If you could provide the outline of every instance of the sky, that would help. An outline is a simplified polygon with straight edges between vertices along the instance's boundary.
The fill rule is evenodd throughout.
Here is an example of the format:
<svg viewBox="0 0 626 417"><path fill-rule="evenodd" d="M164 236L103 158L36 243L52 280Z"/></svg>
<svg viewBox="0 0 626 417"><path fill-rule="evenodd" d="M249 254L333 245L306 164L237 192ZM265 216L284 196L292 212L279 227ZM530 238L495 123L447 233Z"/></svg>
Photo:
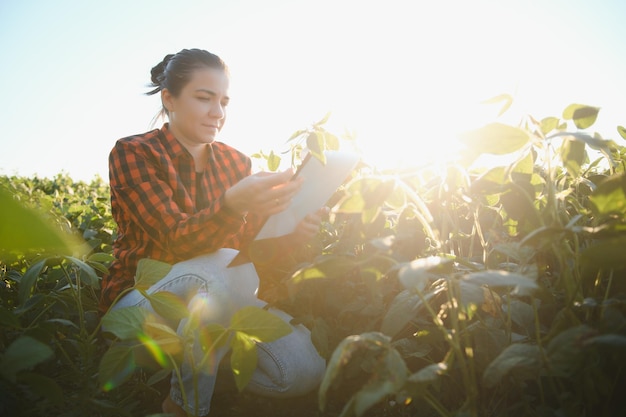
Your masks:
<svg viewBox="0 0 626 417"><path fill-rule="evenodd" d="M567 104L578 103L601 107L595 129L606 139L620 140L615 126L626 126L626 24L626 3L621 0L459 0L437 1L407 0L215 0L193 1L131 0L87 1L1 0L0 5L0 122L2 126L0 175L52 177L63 172L80 181L100 176L108 181L107 156L117 139L154 128L153 120L160 108L159 96L147 96L150 71L165 55L186 48L202 48L220 55L230 67L231 83L227 122L218 139L249 153L287 152L289 136L330 114L327 129L338 135L350 132L365 161L381 168L404 167L445 160L455 151L455 134L496 119L499 108L480 103L498 94L511 94L515 101L502 120L513 123L526 113L538 118L561 115Z"/></svg>

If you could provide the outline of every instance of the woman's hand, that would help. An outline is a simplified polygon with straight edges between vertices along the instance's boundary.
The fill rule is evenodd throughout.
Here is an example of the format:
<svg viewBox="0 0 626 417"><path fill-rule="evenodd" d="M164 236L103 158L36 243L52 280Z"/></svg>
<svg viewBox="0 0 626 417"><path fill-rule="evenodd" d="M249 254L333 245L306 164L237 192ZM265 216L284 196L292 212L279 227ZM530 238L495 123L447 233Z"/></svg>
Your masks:
<svg viewBox="0 0 626 417"><path fill-rule="evenodd" d="M270 216L286 209L289 205L293 197L300 188L302 181L300 178L292 181L293 172L292 168L284 171L276 173L262 172L251 175L243 179L225 192L225 202L228 207L242 215L252 212L262 217Z"/></svg>
<svg viewBox="0 0 626 417"><path fill-rule="evenodd" d="M323 207L317 211L306 216L296 227L292 235L294 243L303 243L313 238L319 231L320 226L323 219L331 210L327 207Z"/></svg>

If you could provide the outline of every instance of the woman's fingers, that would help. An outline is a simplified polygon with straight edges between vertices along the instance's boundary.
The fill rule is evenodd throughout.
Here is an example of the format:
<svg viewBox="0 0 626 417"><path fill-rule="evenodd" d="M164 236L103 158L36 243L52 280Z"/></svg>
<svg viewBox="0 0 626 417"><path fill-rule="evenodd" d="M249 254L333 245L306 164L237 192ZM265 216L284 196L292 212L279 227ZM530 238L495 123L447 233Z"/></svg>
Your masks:
<svg viewBox="0 0 626 417"><path fill-rule="evenodd" d="M277 197L273 199L267 200L262 208L260 208L260 212L264 213L266 215L270 215L278 213L288 208L291 203L291 197L280 196L282 197Z"/></svg>
<svg viewBox="0 0 626 417"><path fill-rule="evenodd" d="M225 195L226 204L233 209L241 213L254 212L262 216L274 214L286 209L289 205L294 195L300 189L301 183L301 179L291 181L293 174L293 170L287 170L277 173L260 173L249 176L243 179L228 190Z"/></svg>
<svg viewBox="0 0 626 417"><path fill-rule="evenodd" d="M294 232L296 239L304 241L308 240L314 237L319 231L320 226L323 219L329 212L331 210L327 207L323 207L317 211L306 216L297 226Z"/></svg>

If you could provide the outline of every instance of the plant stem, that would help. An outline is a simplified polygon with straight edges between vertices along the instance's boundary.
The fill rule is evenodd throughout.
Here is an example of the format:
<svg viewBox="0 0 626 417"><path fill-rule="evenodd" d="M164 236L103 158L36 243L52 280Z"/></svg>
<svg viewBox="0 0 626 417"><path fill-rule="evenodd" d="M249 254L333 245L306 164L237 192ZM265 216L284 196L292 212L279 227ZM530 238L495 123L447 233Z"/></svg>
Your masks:
<svg viewBox="0 0 626 417"><path fill-rule="evenodd" d="M607 303L605 302L608 300L610 292L612 285L614 275L614 271L612 268L609 274L609 278L606 289L604 295L601 309L600 318L602 321L604 318L604 316Z"/></svg>
<svg viewBox="0 0 626 417"><path fill-rule="evenodd" d="M457 282L448 281L448 299L452 308L450 313L451 317L453 332L453 336L456 340L453 346L456 351L458 358L463 380L469 403L471 416L477 416L478 412L476 402L478 395L473 364L473 359L467 357L467 353L462 348L463 344L460 338L462 337L466 339L466 346L471 349L470 343L467 339L467 334L462 326L463 320L459 320L459 313L461 312L459 307L460 297L460 291L457 291Z"/></svg>
<svg viewBox="0 0 626 417"><path fill-rule="evenodd" d="M86 333L84 314L81 297L80 296L80 284L81 286L80 277L80 272L76 272L76 290L73 286L71 276L67 270L66 266L61 263L61 268L65 276L68 281L69 287L76 302L79 319L80 330L81 336L84 336Z"/></svg>
<svg viewBox="0 0 626 417"><path fill-rule="evenodd" d="M423 397L426 402L442 417L450 417L452 416L436 398L428 391L426 391Z"/></svg>
<svg viewBox="0 0 626 417"><path fill-rule="evenodd" d="M174 368L174 373L176 374L178 381L183 401L183 408L185 412L189 417L193 417L193 416L188 408L187 394L184 388L182 380L182 376L180 370L171 354L167 352L167 355Z"/></svg>

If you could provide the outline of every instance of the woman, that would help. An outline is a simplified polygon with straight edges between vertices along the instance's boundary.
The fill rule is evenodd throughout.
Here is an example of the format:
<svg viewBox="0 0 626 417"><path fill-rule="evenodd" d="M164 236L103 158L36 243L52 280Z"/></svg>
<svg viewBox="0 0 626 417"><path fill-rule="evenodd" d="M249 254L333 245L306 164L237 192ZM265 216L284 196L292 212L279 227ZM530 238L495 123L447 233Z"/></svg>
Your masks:
<svg viewBox="0 0 626 417"><path fill-rule="evenodd" d="M251 161L246 155L215 139L225 123L229 83L228 69L220 58L204 50L186 49L166 57L152 69L152 89L148 94L160 93L164 113L168 119L163 128L118 140L109 157L112 213L119 228L113 250L116 258L103 282L101 311L137 305L151 310L150 303L137 291L128 292L113 304L113 300L124 290L132 286L138 261L145 257L173 264L170 273L147 291L172 291L189 303L200 297L219 307L220 314L204 319L226 324L237 309L247 305L265 306L256 296L259 279L252 263L228 266L239 250L243 251L259 229L266 217L285 209L300 186L299 181L291 181L292 171L251 174ZM301 395L316 388L323 376L325 363L312 345L309 331L301 326L293 326L290 334L273 342L257 344L258 367L246 389L264 396L283 397ZM201 374L197 384L199 404L196 410L193 393L194 387L189 366L183 362L181 380L172 375L170 392L162 405L163 411L184 417L187 412L200 416L208 414L218 363L227 352L220 348L212 372ZM322 209L304 219L292 234L284 237L281 247L293 248L303 244L317 233L322 214ZM280 311L270 310L288 322L292 318ZM189 404L183 404L181 384L187 396Z"/></svg>

